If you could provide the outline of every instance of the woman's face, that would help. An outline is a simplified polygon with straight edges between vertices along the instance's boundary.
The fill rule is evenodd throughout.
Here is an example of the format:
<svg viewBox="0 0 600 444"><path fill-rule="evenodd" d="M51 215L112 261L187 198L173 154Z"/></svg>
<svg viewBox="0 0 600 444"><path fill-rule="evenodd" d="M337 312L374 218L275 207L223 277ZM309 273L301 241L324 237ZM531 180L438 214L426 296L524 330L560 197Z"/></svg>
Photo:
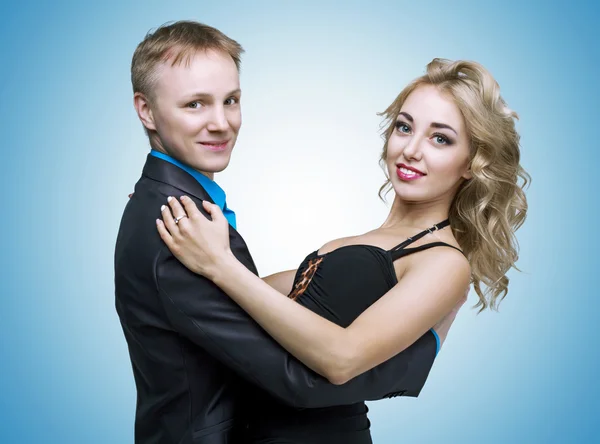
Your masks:
<svg viewBox="0 0 600 444"><path fill-rule="evenodd" d="M407 202L435 202L444 201L450 204L461 183L472 176L469 171L470 146L463 116L451 97L443 94L434 85L420 85L408 96L401 109L393 131L389 138L386 163L393 188L400 199Z"/></svg>

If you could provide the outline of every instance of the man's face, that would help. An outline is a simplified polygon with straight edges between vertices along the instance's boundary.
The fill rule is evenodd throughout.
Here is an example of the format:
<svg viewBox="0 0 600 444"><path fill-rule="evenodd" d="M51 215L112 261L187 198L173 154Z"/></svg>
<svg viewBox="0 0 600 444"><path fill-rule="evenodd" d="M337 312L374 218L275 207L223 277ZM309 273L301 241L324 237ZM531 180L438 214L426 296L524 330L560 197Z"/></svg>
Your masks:
<svg viewBox="0 0 600 444"><path fill-rule="evenodd" d="M190 58L188 63L183 62L172 66L170 60L157 67L157 79L154 84L153 97L149 102L141 93L136 93L135 104L141 120L149 131L153 148L163 152L212 178L213 173L223 171L227 167L241 125L240 92L239 75L233 59L225 53L213 51L200 51Z"/></svg>

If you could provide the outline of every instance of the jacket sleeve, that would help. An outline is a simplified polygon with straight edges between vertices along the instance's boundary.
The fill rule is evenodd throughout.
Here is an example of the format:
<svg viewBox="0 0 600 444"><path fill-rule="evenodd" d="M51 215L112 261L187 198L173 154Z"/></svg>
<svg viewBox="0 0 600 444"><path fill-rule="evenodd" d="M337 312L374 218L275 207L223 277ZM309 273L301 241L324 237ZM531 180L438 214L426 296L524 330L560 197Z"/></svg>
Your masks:
<svg viewBox="0 0 600 444"><path fill-rule="evenodd" d="M173 329L197 344L245 379L265 390L286 404L301 408L311 408L341 405L402 395L416 397L423 387L435 358L437 344L433 333L429 331L410 347L393 358L341 385L333 384L307 367L291 355L272 338L247 314L218 287L209 280L188 270L168 250L162 249L155 259L155 281L160 298Z"/></svg>

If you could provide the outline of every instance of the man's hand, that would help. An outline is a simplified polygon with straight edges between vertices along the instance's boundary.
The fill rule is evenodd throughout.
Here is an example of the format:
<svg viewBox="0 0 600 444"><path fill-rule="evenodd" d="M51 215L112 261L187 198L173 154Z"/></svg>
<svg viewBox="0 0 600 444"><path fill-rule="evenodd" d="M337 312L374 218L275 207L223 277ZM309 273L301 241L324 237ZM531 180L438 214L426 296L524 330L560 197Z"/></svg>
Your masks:
<svg viewBox="0 0 600 444"><path fill-rule="evenodd" d="M446 339L450 328L453 323L458 312L462 306L466 301L470 289L470 285L466 291L464 296L451 311L433 327L433 328L438 335L440 342L440 348L441 348Z"/></svg>

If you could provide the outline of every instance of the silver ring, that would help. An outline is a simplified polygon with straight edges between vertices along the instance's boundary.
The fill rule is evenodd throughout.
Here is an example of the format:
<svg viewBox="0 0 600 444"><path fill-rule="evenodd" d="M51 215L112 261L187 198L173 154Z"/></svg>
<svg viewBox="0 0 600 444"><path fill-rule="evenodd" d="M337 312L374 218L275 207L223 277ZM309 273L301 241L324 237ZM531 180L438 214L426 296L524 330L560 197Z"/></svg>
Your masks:
<svg viewBox="0 0 600 444"><path fill-rule="evenodd" d="M177 225L179 221L184 218L188 217L188 216L184 214L184 215L174 218L175 225L176 223Z"/></svg>

